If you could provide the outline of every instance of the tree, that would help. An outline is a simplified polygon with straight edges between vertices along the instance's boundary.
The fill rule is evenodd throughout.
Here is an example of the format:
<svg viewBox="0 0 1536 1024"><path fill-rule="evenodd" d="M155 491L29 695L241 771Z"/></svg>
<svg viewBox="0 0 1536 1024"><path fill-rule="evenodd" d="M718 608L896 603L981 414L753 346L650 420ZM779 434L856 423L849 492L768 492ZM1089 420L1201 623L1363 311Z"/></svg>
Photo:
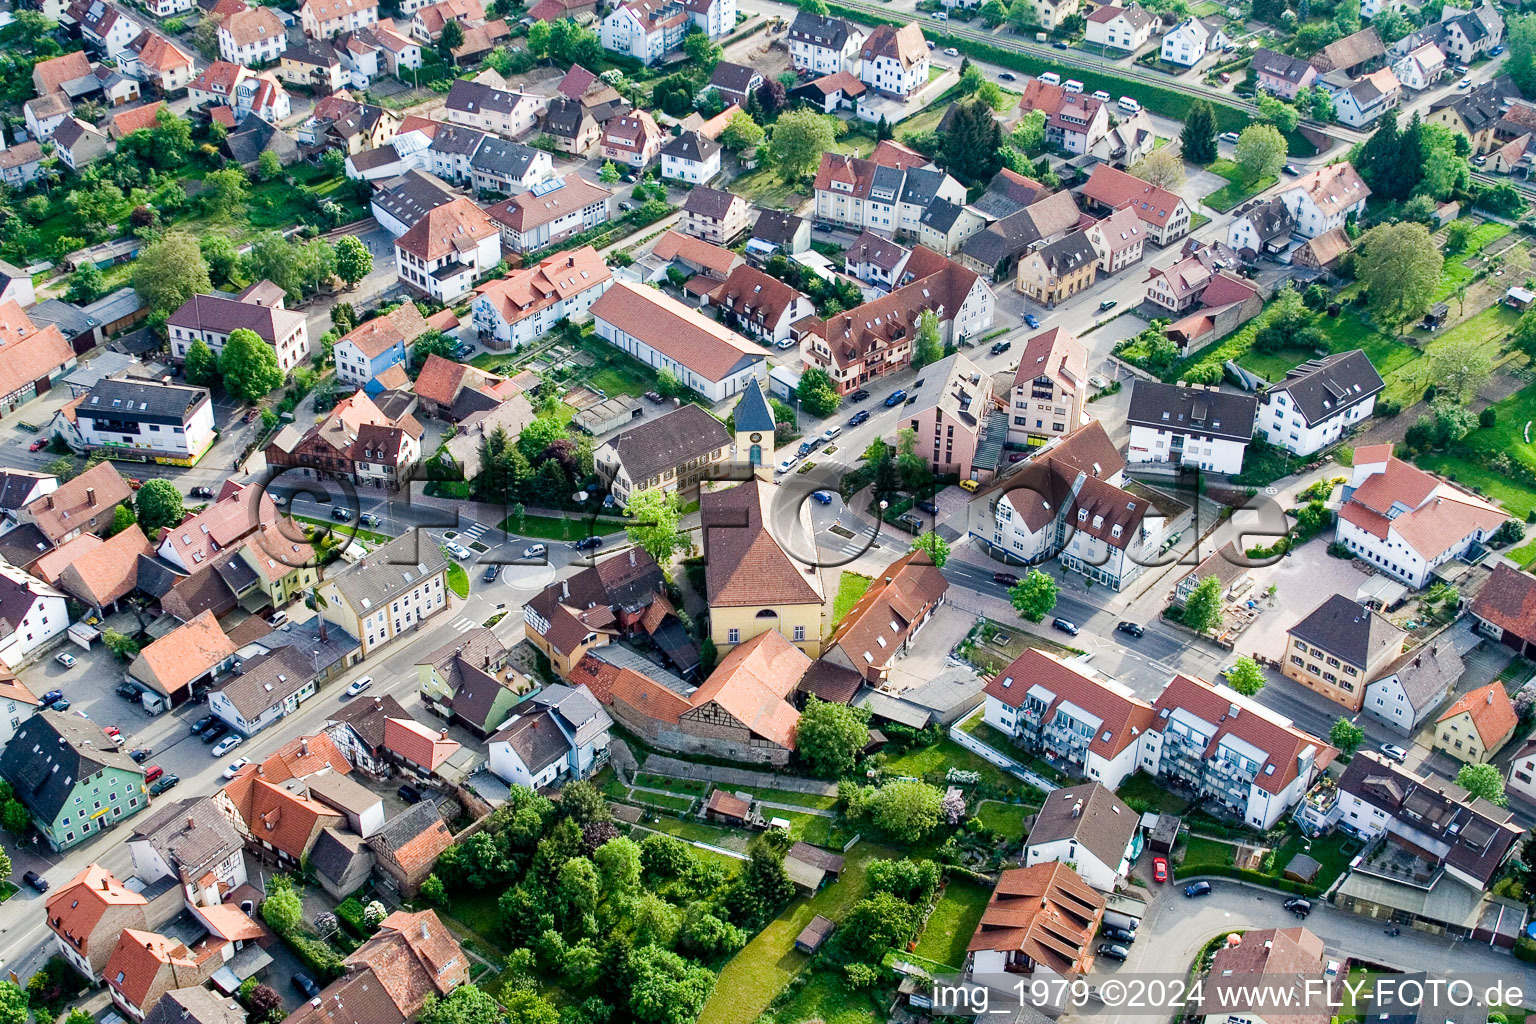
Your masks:
<svg viewBox="0 0 1536 1024"><path fill-rule="evenodd" d="M966 185L989 181L1001 166L997 151L1002 144L1002 132L991 105L978 95L960 102L955 106L949 127L942 136L942 160L947 169ZM979 76L979 69L972 69Z"/></svg>
<svg viewBox="0 0 1536 1024"><path fill-rule="evenodd" d="M260 907L263 920L279 934L284 935L290 933L303 922L303 908L301 899L286 876L277 876L269 884L267 894Z"/></svg>
<svg viewBox="0 0 1536 1024"><path fill-rule="evenodd" d="M114 508L113 521L108 534L113 536L134 525L137 521L133 510L128 504L120 504Z"/></svg>
<svg viewBox="0 0 1536 1024"><path fill-rule="evenodd" d="M1446 229L1445 251L1449 254L1461 254L1467 251L1471 239L1475 232L1475 224L1469 219L1463 218L1452 222Z"/></svg>
<svg viewBox="0 0 1536 1024"><path fill-rule="evenodd" d="M282 173L282 166L279 158L273 150L263 150L258 158L257 173L258 180L265 182L278 178Z"/></svg>
<svg viewBox="0 0 1536 1024"><path fill-rule="evenodd" d="M436 874L432 873L422 882L419 892L421 896L431 904L439 906L445 905L447 901L447 895L444 884Z"/></svg>
<svg viewBox="0 0 1536 1024"><path fill-rule="evenodd" d="M1040 622L1056 605L1058 588L1054 579L1040 569L1031 569L1022 579L1009 590L1010 603L1029 622Z"/></svg>
<svg viewBox="0 0 1536 1024"><path fill-rule="evenodd" d="M153 316L164 317L172 313L194 295L210 292L212 288L207 264L202 255L197 239L187 232L171 232L144 248L133 265L133 286Z"/></svg>
<svg viewBox="0 0 1536 1024"><path fill-rule="evenodd" d="M904 858L900 860L873 860L868 862L867 873L868 886L871 892L887 892L908 903L917 906L926 905L936 891L941 879L941 872L937 864L930 860L915 860Z"/></svg>
<svg viewBox="0 0 1536 1024"><path fill-rule="evenodd" d="M1182 615L1182 624L1199 633L1211 632L1221 622L1222 588L1221 580L1215 574L1201 579L1186 598Z"/></svg>
<svg viewBox="0 0 1536 1024"><path fill-rule="evenodd" d="M420 1011L418 1019L421 1024L500 1024L502 1018L496 1001L472 982L457 987L445 997L439 997L434 993L428 995Z"/></svg>
<svg viewBox="0 0 1536 1024"><path fill-rule="evenodd" d="M248 1024L278 1024L286 1015L280 994L268 985L257 984L246 998L245 1003L249 1012L247 1018Z"/></svg>
<svg viewBox="0 0 1536 1024"><path fill-rule="evenodd" d="M367 246L353 235L343 235L336 243L336 271L350 290L371 273L373 269L373 256Z"/></svg>
<svg viewBox="0 0 1536 1024"><path fill-rule="evenodd" d="M624 509L625 517L634 521L626 530L628 538L644 550L661 566L669 566L677 551L689 546L687 532L679 527L683 507L676 491L664 492L658 488L650 488L632 493Z"/></svg>
<svg viewBox="0 0 1536 1024"><path fill-rule="evenodd" d="M1531 90L1536 87L1536 15L1524 14L1510 17L1506 21L1505 43L1507 51L1504 70L1512 78L1523 94L1529 95Z"/></svg>
<svg viewBox="0 0 1536 1024"><path fill-rule="evenodd" d="M633 1019L644 1024L693 1024L713 986L714 974L706 968L683 960L678 954L658 946L652 945L635 949L629 958L628 969L631 976L628 1007Z"/></svg>
<svg viewBox="0 0 1536 1024"><path fill-rule="evenodd" d="M239 264L239 254L232 239L227 235L215 231L203 235L199 242L200 251L207 264L211 278L228 282Z"/></svg>
<svg viewBox="0 0 1536 1024"><path fill-rule="evenodd" d="M620 172L611 160L606 160L603 165L599 173L599 180L606 185L612 185L618 182L621 176Z"/></svg>
<svg viewBox="0 0 1536 1024"><path fill-rule="evenodd" d="M1046 118L1044 111L1036 110L1021 117L1010 133L1009 140L1013 147L1027 156L1037 156L1043 147Z"/></svg>
<svg viewBox="0 0 1536 1024"><path fill-rule="evenodd" d="M1203 165L1213 162L1217 157L1216 130L1214 110L1208 101L1200 100L1192 104L1180 137L1183 157L1193 163ZM1027 0L1016 0L1017 4Z"/></svg>
<svg viewBox="0 0 1536 1024"><path fill-rule="evenodd" d="M108 627L103 629L102 634L103 643L117 657L126 661L136 656L140 649L138 643L133 638L114 629ZM6 822L5 827L12 830L10 824ZM9 813L9 803L5 810Z"/></svg>
<svg viewBox="0 0 1536 1024"><path fill-rule="evenodd" d="M979 12L985 26L990 29L995 28L1007 19L1007 9L1000 0L988 0L981 7Z"/></svg>
<svg viewBox="0 0 1536 1024"><path fill-rule="evenodd" d="M283 373L279 367L275 351L263 342L255 332L244 328L237 328L231 332L218 358L218 365L226 393L233 397L252 402L268 394L282 383Z"/></svg>
<svg viewBox="0 0 1536 1024"><path fill-rule="evenodd" d="M1270 124L1249 125L1241 134L1235 148L1235 159L1246 181L1253 183L1265 178L1277 176L1285 160L1286 142L1280 131Z"/></svg>
<svg viewBox="0 0 1536 1024"><path fill-rule="evenodd" d="M768 143L768 155L782 182L792 183L813 171L820 161L822 153L833 151L836 137L836 121L807 108L786 112L777 119Z"/></svg>
<svg viewBox="0 0 1536 1024"><path fill-rule="evenodd" d="M837 779L850 774L869 738L868 727L869 710L842 703L823 701L810 694L800 717L795 738L799 755L813 774L824 778Z"/></svg>
<svg viewBox="0 0 1536 1024"><path fill-rule="evenodd" d="M1351 755L1356 751L1365 738L1364 730L1345 717L1340 717L1333 724L1330 730L1330 743L1346 755Z"/></svg>
<svg viewBox="0 0 1536 1024"><path fill-rule="evenodd" d="M938 318L932 310L926 309L919 315L913 346L911 361L914 370L941 360L944 354L942 338Z"/></svg>
<svg viewBox="0 0 1536 1024"><path fill-rule="evenodd" d="M1426 379L1436 387L1438 397L1448 397L1462 406L1473 400L1491 375L1493 367L1491 356L1476 339L1469 338L1443 345L1433 350L1427 362Z"/></svg>
<svg viewBox="0 0 1536 1024"><path fill-rule="evenodd" d="M829 9L824 0L798 0L797 5L799 9L825 18L829 13Z"/></svg>
<svg viewBox="0 0 1536 1024"><path fill-rule="evenodd" d="M1372 189L1385 197L1400 200L1406 198L1418 178L1417 153L1405 160L1403 152L1403 138L1399 129L1397 111L1387 111L1382 116L1378 127L1360 148L1357 169L1361 176Z"/></svg>
<svg viewBox="0 0 1536 1024"><path fill-rule="evenodd" d="M1424 225L1411 223L1377 225L1363 235L1356 253L1355 266L1357 279L1364 285L1373 319L1385 328L1397 330L1421 316L1430 306L1443 268L1443 258Z"/></svg>
<svg viewBox="0 0 1536 1024"><path fill-rule="evenodd" d="M941 568L946 564L950 553L949 544L935 532L929 531L914 538L910 551L922 550L927 553L936 567Z"/></svg>
<svg viewBox="0 0 1536 1024"><path fill-rule="evenodd" d="M547 56L551 34L551 27L549 21L535 20L529 26L527 38L528 50L535 57L541 59Z"/></svg>
<svg viewBox="0 0 1536 1024"><path fill-rule="evenodd" d="M787 90L783 83L775 79L767 79L751 97L755 100L761 114L760 121L774 121L784 109L787 102Z"/></svg>
<svg viewBox="0 0 1536 1024"><path fill-rule="evenodd" d="M1267 93L1261 91L1257 94L1258 122L1275 127L1279 132L1286 133L1295 131L1299 123L1300 114L1294 106Z"/></svg>
<svg viewBox="0 0 1536 1024"><path fill-rule="evenodd" d="M27 1024L29 1017L28 996L14 981L0 981L0 1024Z"/></svg>
<svg viewBox="0 0 1536 1024"><path fill-rule="evenodd" d="M444 25L438 44L439 53L445 58L456 65L456 60L452 51L462 46L464 42L464 30L457 20L448 20Z"/></svg>
<svg viewBox="0 0 1536 1024"><path fill-rule="evenodd" d="M1239 656L1226 673L1226 684L1242 695L1251 697L1256 695L1265 685L1265 677L1259 666L1250 656Z"/></svg>
<svg viewBox="0 0 1536 1024"><path fill-rule="evenodd" d="M136 493L134 502L138 522L148 536L154 537L162 527L177 526L185 516L181 492L170 480L155 478L145 482Z"/></svg>
<svg viewBox="0 0 1536 1024"><path fill-rule="evenodd" d="M517 990L509 994L504 991L503 998L506 1009L505 1017L496 1018L510 1024L560 1024L561 1016L559 1012L548 1000L534 992L523 990Z"/></svg>
<svg viewBox="0 0 1536 1024"><path fill-rule="evenodd" d="M565 816L581 825L593 822L605 822L611 820L611 814L606 800L600 791L587 780L576 780L565 786L561 793L560 807Z"/></svg>
<svg viewBox="0 0 1536 1024"><path fill-rule="evenodd" d="M1132 175L1155 186L1174 192L1180 191L1185 183L1185 175L1182 157L1166 147L1155 150L1129 170Z"/></svg>
<svg viewBox="0 0 1536 1024"><path fill-rule="evenodd" d="M816 367L810 367L803 372L797 390L797 395L801 404L808 413L819 418L829 416L836 411L841 400L835 385L827 371Z"/></svg>
<svg viewBox="0 0 1536 1024"><path fill-rule="evenodd" d="M204 58L211 61L217 59L219 54L218 31L223 18L219 15L209 15L202 18L194 29L192 44Z"/></svg>
<svg viewBox="0 0 1536 1024"><path fill-rule="evenodd" d="M1508 799L1505 793L1504 778L1497 765L1491 764L1464 764L1458 772L1456 783L1474 797L1479 797L1501 807L1507 806Z"/></svg>
<svg viewBox="0 0 1536 1024"><path fill-rule="evenodd" d="M231 166L219 170L207 172L203 180L204 189L201 194L206 208L213 212L228 214L232 213L246 201L248 189L246 176L238 166Z"/></svg>
<svg viewBox="0 0 1536 1024"><path fill-rule="evenodd" d="M742 948L745 944L747 936L743 930L724 921L709 909L709 904L698 900L687 907L678 937L678 944L683 951L701 959L711 959L730 955Z"/></svg>
<svg viewBox="0 0 1536 1024"><path fill-rule="evenodd" d="M733 113L721 135L721 142L728 149L735 151L751 150L761 144L765 136L765 131L745 110L738 110Z"/></svg>
<svg viewBox="0 0 1536 1024"><path fill-rule="evenodd" d="M873 824L892 839L904 843L917 843L927 836L939 823L943 793L935 787L916 779L896 779L881 786L873 796L868 810Z"/></svg>
<svg viewBox="0 0 1536 1024"><path fill-rule="evenodd" d="M217 360L208 345L200 338L196 338L188 348L184 361L184 374L188 383L199 387L212 387L218 383L219 379Z"/></svg>
<svg viewBox="0 0 1536 1024"><path fill-rule="evenodd" d="M1523 312L1510 335L1513 347L1530 357L1536 358L1536 307Z"/></svg>
<svg viewBox="0 0 1536 1024"><path fill-rule="evenodd" d="M593 852L592 858L598 869L601 891L605 899L626 901L640 891L642 869L639 843L627 837L616 837L610 839Z"/></svg>
<svg viewBox="0 0 1536 1024"><path fill-rule="evenodd" d="M723 54L722 48L717 44L702 30L694 30L685 35L682 42L682 47L691 67L706 75L711 73Z"/></svg>
<svg viewBox="0 0 1536 1024"><path fill-rule="evenodd" d="M880 892L863 899L850 910L839 928L838 941L840 946L848 951L850 959L878 964L890 948L904 948L918 925L918 909L888 892Z"/></svg>

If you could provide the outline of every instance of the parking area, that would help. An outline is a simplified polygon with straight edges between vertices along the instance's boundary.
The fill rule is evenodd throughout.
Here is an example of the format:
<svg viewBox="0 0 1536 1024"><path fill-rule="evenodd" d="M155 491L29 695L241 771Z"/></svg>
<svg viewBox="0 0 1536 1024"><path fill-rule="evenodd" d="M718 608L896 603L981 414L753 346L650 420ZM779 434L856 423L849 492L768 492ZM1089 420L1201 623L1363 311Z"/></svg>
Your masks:
<svg viewBox="0 0 1536 1024"><path fill-rule="evenodd" d="M1312 611L1331 594L1341 594L1352 597L1366 577L1348 561L1327 555L1328 538L1320 535L1272 565L1250 570L1251 587L1244 596L1254 600L1262 610L1252 625L1236 641L1236 653L1248 655L1255 653L1279 660L1284 653L1287 630ZM1276 588L1273 604L1263 596L1272 583Z"/></svg>
<svg viewBox="0 0 1536 1024"><path fill-rule="evenodd" d="M947 602L939 606L928 623L923 626L919 635L920 639L908 653L893 665L889 677L891 689L898 692L922 685L936 679L949 668L948 659L951 649L964 638L975 623L975 616Z"/></svg>

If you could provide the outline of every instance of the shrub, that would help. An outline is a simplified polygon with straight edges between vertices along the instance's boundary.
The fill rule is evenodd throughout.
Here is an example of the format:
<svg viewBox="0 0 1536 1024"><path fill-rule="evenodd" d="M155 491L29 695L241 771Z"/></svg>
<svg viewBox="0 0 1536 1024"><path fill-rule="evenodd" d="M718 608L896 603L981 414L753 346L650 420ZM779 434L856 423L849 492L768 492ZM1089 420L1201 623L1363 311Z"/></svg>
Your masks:
<svg viewBox="0 0 1536 1024"><path fill-rule="evenodd" d="M1497 413L1493 405L1483 409L1479 415L1478 421L1481 428L1491 428L1495 425Z"/></svg>
<svg viewBox="0 0 1536 1024"><path fill-rule="evenodd" d="M328 943L313 936L296 931L283 937L295 954L311 971L322 986L342 973L344 966L342 955Z"/></svg>

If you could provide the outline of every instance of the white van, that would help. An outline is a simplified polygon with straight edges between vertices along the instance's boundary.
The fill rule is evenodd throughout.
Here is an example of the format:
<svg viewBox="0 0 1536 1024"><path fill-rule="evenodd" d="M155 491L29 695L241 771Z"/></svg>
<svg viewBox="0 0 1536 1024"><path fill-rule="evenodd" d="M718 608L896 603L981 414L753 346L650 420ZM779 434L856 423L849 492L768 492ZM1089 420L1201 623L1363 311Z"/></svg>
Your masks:
<svg viewBox="0 0 1536 1024"><path fill-rule="evenodd" d="M1093 98L1103 103L1108 103L1111 98L1110 94L1106 91L1102 90L1098 90L1092 94Z"/></svg>
<svg viewBox="0 0 1536 1024"><path fill-rule="evenodd" d="M821 436L822 442L829 443L836 439L842 432L842 428L836 425L832 425L827 428Z"/></svg>
<svg viewBox="0 0 1536 1024"><path fill-rule="evenodd" d="M1062 85L1064 92L1075 94L1080 94L1085 90L1082 82L1069 79Z"/></svg>
<svg viewBox="0 0 1536 1024"><path fill-rule="evenodd" d="M791 454L784 457L778 464L775 470L776 474L784 474L790 472L798 460L798 456Z"/></svg>
<svg viewBox="0 0 1536 1024"><path fill-rule="evenodd" d="M1118 106L1121 111L1127 114L1134 114L1140 111L1141 107L1138 101L1131 97L1127 96L1121 96L1118 101Z"/></svg>
<svg viewBox="0 0 1536 1024"><path fill-rule="evenodd" d="M947 13L942 11L932 12L930 16L932 20L941 21L947 21L948 17Z"/></svg>
<svg viewBox="0 0 1536 1024"><path fill-rule="evenodd" d="M1038 76L1038 80L1044 84L1051 85L1061 85L1061 80L1060 75L1054 72L1048 72Z"/></svg>

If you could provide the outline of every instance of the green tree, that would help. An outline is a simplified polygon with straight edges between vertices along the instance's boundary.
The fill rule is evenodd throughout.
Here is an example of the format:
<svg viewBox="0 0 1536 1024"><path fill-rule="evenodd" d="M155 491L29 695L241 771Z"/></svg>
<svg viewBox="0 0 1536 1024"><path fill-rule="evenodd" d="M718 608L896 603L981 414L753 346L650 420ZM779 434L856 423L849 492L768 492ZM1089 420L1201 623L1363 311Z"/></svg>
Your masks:
<svg viewBox="0 0 1536 1024"><path fill-rule="evenodd" d="M747 936L743 930L730 924L711 911L709 903L697 901L688 905L678 936L679 947L686 953L700 959L712 959L731 955L745 946Z"/></svg>
<svg viewBox="0 0 1536 1024"><path fill-rule="evenodd" d="M200 338L196 338L188 348L184 361L184 374L188 383L199 387L214 387L219 381L218 363L216 358L207 344Z"/></svg>
<svg viewBox="0 0 1536 1024"><path fill-rule="evenodd" d="M829 13L829 9L824 0L798 0L797 5L799 9L825 18Z"/></svg>
<svg viewBox="0 0 1536 1024"><path fill-rule="evenodd" d="M1504 70L1512 78L1522 94L1531 95L1531 90L1536 89L1536 14L1523 14L1506 18L1505 44L1507 51Z"/></svg>
<svg viewBox="0 0 1536 1024"><path fill-rule="evenodd" d="M298 927L303 921L303 908L301 899L286 876L277 876L272 879L268 886L267 894L260 907L263 920L280 935L286 935Z"/></svg>
<svg viewBox="0 0 1536 1024"><path fill-rule="evenodd" d="M587 780L574 780L561 791L560 808L564 815L580 825L611 821L611 814L606 800L601 792Z"/></svg>
<svg viewBox="0 0 1536 1024"><path fill-rule="evenodd" d="M1346 755L1351 755L1356 751L1365 738L1364 730L1345 717L1339 717L1333 724L1330 730L1330 743Z"/></svg>
<svg viewBox="0 0 1536 1024"><path fill-rule="evenodd" d="M628 1006L632 1019L643 1024L693 1024L714 985L714 974L706 968L686 961L676 953L658 946L651 945L635 949L629 958L628 969L631 979L629 991Z"/></svg>
<svg viewBox="0 0 1536 1024"><path fill-rule="evenodd" d="M1153 151L1130 169L1130 173L1136 177L1155 186L1174 192L1180 192L1185 182L1185 173L1182 158L1169 148L1165 147Z"/></svg>
<svg viewBox="0 0 1536 1024"><path fill-rule="evenodd" d="M1462 254L1468 250L1470 241L1475 233L1475 224L1469 219L1462 218L1452 222L1446 229L1445 251L1449 254Z"/></svg>
<svg viewBox="0 0 1536 1024"><path fill-rule="evenodd" d="M910 550L921 550L927 553L936 567L941 568L946 564L950 553L949 543L933 531L929 531L914 538Z"/></svg>
<svg viewBox="0 0 1536 1024"><path fill-rule="evenodd" d="M218 30L223 19L221 15L209 15L202 18L194 29L192 41L195 49L207 60L211 61L217 59L219 55Z"/></svg>
<svg viewBox="0 0 1536 1024"><path fill-rule="evenodd" d="M1399 330L1419 317L1430 307L1443 267L1443 257L1423 224L1404 223L1376 225L1362 236L1355 258L1356 276L1365 288L1373 319L1385 329Z"/></svg>
<svg viewBox="0 0 1536 1024"><path fill-rule="evenodd" d="M497 1016L496 1020L503 1020L508 1024L560 1024L562 1019L558 1010L544 997L525 989L502 994L506 1010L505 1017Z"/></svg>
<svg viewBox="0 0 1536 1024"><path fill-rule="evenodd" d="M412 346L412 364L419 369L433 354L446 359L451 358L456 342L441 331L429 330L415 341Z"/></svg>
<svg viewBox="0 0 1536 1024"><path fill-rule="evenodd" d="M28 995L11 980L0 981L0 1024L27 1024L29 1017Z"/></svg>
<svg viewBox="0 0 1536 1024"><path fill-rule="evenodd" d="M1201 579L1186 598L1182 615L1182 623L1198 633L1210 632L1220 624L1222 616L1222 586L1220 578L1212 574Z"/></svg>
<svg viewBox="0 0 1536 1024"><path fill-rule="evenodd" d="M207 262L203 258L197 238L185 232L171 232L144 248L133 264L133 286L153 316L168 316L194 295L212 291Z"/></svg>
<svg viewBox="0 0 1536 1024"><path fill-rule="evenodd" d="M94 262L86 259L70 277L66 297L69 302L77 304L91 304L105 292L105 277Z"/></svg>
<svg viewBox="0 0 1536 1024"><path fill-rule="evenodd" d="M282 383L283 377L275 351L263 342L255 332L244 328L237 328L230 333L219 356L218 365L226 393L230 396L252 402L267 395Z"/></svg>
<svg viewBox="0 0 1536 1024"><path fill-rule="evenodd" d="M941 872L937 864L930 860L915 860L904 858L900 860L873 860L868 863L867 878L870 891L890 893L905 902L917 906L926 905L936 891L941 879Z"/></svg>
<svg viewBox="0 0 1536 1024"><path fill-rule="evenodd" d="M438 42L438 50L443 57L456 65L456 59L452 51L464 45L464 30L457 20L450 20L445 23Z"/></svg>
<svg viewBox="0 0 1536 1024"><path fill-rule="evenodd" d="M838 407L841 400L831 376L823 369L816 367L808 367L802 374L797 390L797 395L803 408L814 417L823 418L831 415Z"/></svg>
<svg viewBox="0 0 1536 1024"><path fill-rule="evenodd" d="M686 531L680 527L682 508L679 496L675 491L665 493L656 487L632 493L624 508L624 516L634 521L626 529L628 539L646 551L660 566L668 566L678 550L686 549L690 542Z"/></svg>
<svg viewBox="0 0 1536 1024"><path fill-rule="evenodd" d="M1207 165L1217 158L1217 137L1214 110L1208 101L1198 100L1191 105L1180 137L1182 155L1186 160L1199 165ZM1016 3L1024 3L1028 0L1016 0Z"/></svg>
<svg viewBox="0 0 1536 1024"><path fill-rule="evenodd" d="M874 794L869 807L870 818L874 825L892 839L907 844L921 842L941 821L942 792L935 787L916 779L896 779L882 785Z"/></svg>
<svg viewBox="0 0 1536 1024"><path fill-rule="evenodd" d="M1455 782L1473 796L1482 798L1499 807L1504 807L1508 805L1503 774L1495 764L1465 764L1460 768Z"/></svg>
<svg viewBox="0 0 1536 1024"><path fill-rule="evenodd" d="M133 510L128 504L120 504L114 508L113 521L109 530L109 535L115 536L136 523L136 518Z"/></svg>
<svg viewBox="0 0 1536 1024"><path fill-rule="evenodd" d="M274 180L282 175L282 166L279 158L273 150L265 150L259 155L256 175L259 180L264 182Z"/></svg>
<svg viewBox="0 0 1536 1024"><path fill-rule="evenodd" d="M862 900L849 911L839 929L838 945L849 952L850 959L878 964L891 948L905 949L919 921L917 908L887 892L879 892Z"/></svg>
<svg viewBox="0 0 1536 1024"><path fill-rule="evenodd" d="M1281 133L1295 132L1299 124L1300 114L1294 106L1267 93L1261 91L1257 94L1258 122L1275 127Z"/></svg>
<svg viewBox="0 0 1536 1024"><path fill-rule="evenodd" d="M445 997L439 997L434 993L427 995L418 1017L420 1024L500 1024L502 1017L495 999L481 990L472 982L457 987Z"/></svg>
<svg viewBox="0 0 1536 1024"><path fill-rule="evenodd" d="M145 482L135 494L134 503L138 522L148 536L154 537L162 527L177 526L185 516L181 493L170 480L155 478Z"/></svg>
<svg viewBox="0 0 1536 1024"><path fill-rule="evenodd" d="M1286 153L1286 142L1280 131L1270 124L1255 124L1246 128L1241 134L1235 148L1235 159L1246 181L1253 183L1265 178L1277 176L1284 162Z"/></svg>
<svg viewBox="0 0 1536 1024"><path fill-rule="evenodd" d="M246 201L248 190L246 175L236 165L209 172L204 176L202 197L207 209L215 213L231 214Z"/></svg>
<svg viewBox="0 0 1536 1024"><path fill-rule="evenodd" d="M1251 697L1256 695L1265 685L1265 678L1262 670L1252 658L1247 656L1239 656L1226 673L1226 684L1242 695Z"/></svg>
<svg viewBox="0 0 1536 1024"><path fill-rule="evenodd" d="M436 906L446 905L448 899L444 884L436 874L432 873L422 882L419 892L422 897L430 903Z"/></svg>
<svg viewBox="0 0 1536 1024"><path fill-rule="evenodd" d="M919 315L911 360L913 368L917 369L943 359L944 351L938 318L932 310L926 309Z"/></svg>
<svg viewBox="0 0 1536 1024"><path fill-rule="evenodd" d="M999 0L988 0L981 7L979 12L985 26L990 29L995 28L1007 19L1007 7Z"/></svg>
<svg viewBox="0 0 1536 1024"><path fill-rule="evenodd" d="M354 236L345 234L336 243L335 247L337 275L341 277L349 289L353 288L373 271L373 256L367 246Z"/></svg>
<svg viewBox="0 0 1536 1024"><path fill-rule="evenodd" d="M783 182L792 183L813 171L819 163L822 153L833 151L837 132L837 121L807 108L785 112L776 120L768 145L768 157Z"/></svg>
<svg viewBox="0 0 1536 1024"><path fill-rule="evenodd" d="M682 46L690 67L705 75L710 74L723 55L723 49L701 30L693 30L684 36Z"/></svg>
<svg viewBox="0 0 1536 1024"><path fill-rule="evenodd" d="M551 27L549 21L535 20L529 26L527 38L528 50L535 58L544 59L548 54L549 44L551 36Z"/></svg>
<svg viewBox="0 0 1536 1024"><path fill-rule="evenodd" d="M675 373L667 369L662 369L657 372L656 384L658 393L666 397L676 397L683 394L687 389Z"/></svg>
<svg viewBox="0 0 1536 1024"><path fill-rule="evenodd" d="M942 136L943 163L952 174L966 184L986 182L997 173L1001 162L996 152L1002 145L1002 132L991 105L978 95L956 104L948 129ZM976 75L980 75L979 69L972 69Z"/></svg>
<svg viewBox="0 0 1536 1024"><path fill-rule="evenodd" d="M1401 200L1407 197L1418 178L1417 153L1405 160L1403 151L1404 141L1399 129L1397 111L1387 111L1382 116L1377 128L1360 148L1357 161L1357 170L1372 190L1387 198Z"/></svg>
<svg viewBox="0 0 1536 1024"><path fill-rule="evenodd" d="M1480 389L1490 378L1493 368L1492 357L1477 340L1471 338L1449 342L1433 349L1426 363L1426 371L1423 379L1436 387L1438 396L1450 398L1459 405L1464 405L1475 399Z"/></svg>
<svg viewBox="0 0 1536 1024"><path fill-rule="evenodd" d="M1511 333L1511 340L1513 347L1530 357L1536 358L1536 307L1523 312Z"/></svg>
<svg viewBox="0 0 1536 1024"><path fill-rule="evenodd" d="M211 278L228 283L239 265L239 253L232 240L228 235L215 231L203 235L199 241L199 249L207 265Z"/></svg>
<svg viewBox="0 0 1536 1024"><path fill-rule="evenodd" d="M809 695L797 726L796 745L798 753L813 775L836 780L852 772L859 755L869 740L868 725L870 714L868 710L837 702L822 701L814 695Z"/></svg>
<svg viewBox="0 0 1536 1024"><path fill-rule="evenodd" d="M592 857L598 869L601 891L605 899L624 902L633 897L640 889L642 869L640 848L639 844L630 838L621 836L607 841L593 852Z"/></svg>
<svg viewBox="0 0 1536 1024"><path fill-rule="evenodd" d="M1012 606L1028 621L1038 623L1056 606L1058 588L1054 579L1040 569L1031 569L1019 582L1010 588L1009 596Z"/></svg>
<svg viewBox="0 0 1536 1024"><path fill-rule="evenodd" d="M733 113L721 135L721 142L728 150L741 151L754 149L761 144L765 136L765 130L744 110L738 110Z"/></svg>

